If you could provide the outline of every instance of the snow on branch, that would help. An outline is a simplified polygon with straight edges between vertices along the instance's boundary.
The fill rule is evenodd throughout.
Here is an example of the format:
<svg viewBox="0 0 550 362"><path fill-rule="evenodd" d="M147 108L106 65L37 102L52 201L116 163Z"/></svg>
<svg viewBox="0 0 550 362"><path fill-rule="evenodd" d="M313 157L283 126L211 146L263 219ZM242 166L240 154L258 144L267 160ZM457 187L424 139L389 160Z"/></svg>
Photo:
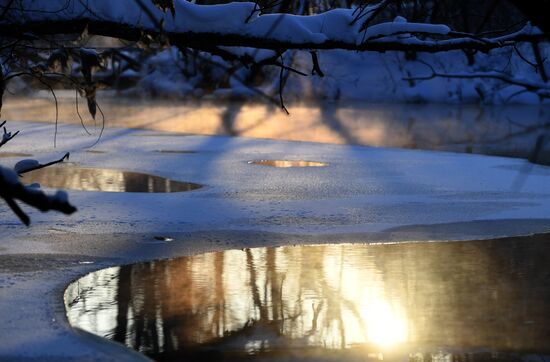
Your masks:
<svg viewBox="0 0 550 362"><path fill-rule="evenodd" d="M30 219L26 213L20 208L16 201L19 200L43 212L53 210L61 212L65 214L73 214L77 209L69 203L66 192L59 190L53 195L48 195L39 189L23 185L19 180L17 175L13 170L0 166L0 196L27 227L30 223Z"/></svg>
<svg viewBox="0 0 550 362"><path fill-rule="evenodd" d="M29 159L22 160L16 163L14 167L15 172L20 175L39 169L54 165L60 163L64 162L64 161L69 159L71 153L67 152L64 156L57 160L49 162L44 164L40 164L37 160Z"/></svg>
<svg viewBox="0 0 550 362"><path fill-rule="evenodd" d="M174 0L174 9L167 14L155 6L155 0L95 0L90 2L81 0L21 0L9 8L5 5L0 5L0 10L6 14L0 20L0 35L7 35L19 38L23 35L31 39L36 35L80 33L86 30L90 34L102 35L131 40L139 40L145 35L164 35L172 44L193 48L204 46L239 46L277 50L286 49L331 49L335 48L368 51L409 50L432 52L460 49L472 49L484 51L512 44L516 41L543 37L541 32L530 26L517 33L497 38L478 37L454 32L445 25L417 23L409 23L400 18L395 21L365 26L366 21L356 21L363 14L375 14L387 1L363 8L359 15L352 9L335 9L321 14L306 16L283 14L260 14L255 3L232 3L216 5L199 5L183 0ZM365 16L370 23L370 16Z"/></svg>

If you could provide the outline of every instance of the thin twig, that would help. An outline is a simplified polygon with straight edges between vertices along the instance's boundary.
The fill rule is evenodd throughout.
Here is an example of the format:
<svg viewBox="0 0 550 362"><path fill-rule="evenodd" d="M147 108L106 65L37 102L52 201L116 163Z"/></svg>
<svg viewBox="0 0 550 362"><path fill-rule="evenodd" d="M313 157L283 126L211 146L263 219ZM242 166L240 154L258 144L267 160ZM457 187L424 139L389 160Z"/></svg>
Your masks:
<svg viewBox="0 0 550 362"><path fill-rule="evenodd" d="M546 98L550 98L550 86L544 83L527 81L525 80L514 78L506 74L495 72L462 73L437 73L432 69L432 74L425 76L405 77L401 79L409 81L428 80L438 77L442 78L471 79L478 79L482 78L499 80L510 84L523 87L527 90L535 92L541 97Z"/></svg>
<svg viewBox="0 0 550 362"><path fill-rule="evenodd" d="M102 126L99 135L97 139L93 144L85 148L91 148L98 144L103 134L105 127L105 116L100 106L96 102L96 106L100 113L102 117Z"/></svg>
<svg viewBox="0 0 550 362"><path fill-rule="evenodd" d="M28 168L23 170L18 170L18 173L20 176L26 173L39 169L54 165L55 164L61 163L69 159L71 153L67 152L64 156L57 160L49 162L45 164L41 164L34 166Z"/></svg>
<svg viewBox="0 0 550 362"><path fill-rule="evenodd" d="M317 74L320 77L324 77L324 74L321 69L319 63L317 53L316 51L310 51L311 56L312 60L312 69L311 74L313 75Z"/></svg>
<svg viewBox="0 0 550 362"><path fill-rule="evenodd" d="M279 91L280 105L281 107L286 113L288 115L290 114L284 103L283 95L284 81L283 77L284 71L284 67L281 67L279 77ZM284 60L282 56L281 57L281 64L285 65L284 64Z"/></svg>
<svg viewBox="0 0 550 362"><path fill-rule="evenodd" d="M536 70L538 69L538 67L535 63L528 60L520 51L517 46L518 45L514 45L513 48L516 54L526 63L532 67Z"/></svg>
<svg viewBox="0 0 550 362"><path fill-rule="evenodd" d="M28 215L23 211L15 201L13 198L6 196L2 196L5 201L11 209L16 215L26 226L30 226L30 219Z"/></svg>
<svg viewBox="0 0 550 362"><path fill-rule="evenodd" d="M92 135L91 134L86 127L82 116L80 113L79 108L79 103L78 99L79 95L78 93L78 89L75 89L75 104L76 112L80 120L82 126L85 131L88 135ZM97 103L96 104L97 106Z"/></svg>
<svg viewBox="0 0 550 362"><path fill-rule="evenodd" d="M18 135L20 131L19 130L17 131L13 134L8 133L8 132L5 127L3 127L4 135L0 141L0 147L1 147ZM0 126L1 127L2 125L6 123L6 121L4 121Z"/></svg>

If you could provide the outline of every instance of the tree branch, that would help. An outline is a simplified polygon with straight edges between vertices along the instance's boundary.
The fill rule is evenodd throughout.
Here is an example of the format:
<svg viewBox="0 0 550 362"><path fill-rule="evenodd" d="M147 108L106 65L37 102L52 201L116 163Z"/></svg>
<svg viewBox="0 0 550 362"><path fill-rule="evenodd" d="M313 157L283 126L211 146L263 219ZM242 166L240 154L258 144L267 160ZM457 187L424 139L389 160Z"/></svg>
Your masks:
<svg viewBox="0 0 550 362"><path fill-rule="evenodd" d="M66 160L68 160L70 156L70 152L67 152L64 156L57 160L43 164L36 164L27 166L23 165L18 167L18 164L15 165L16 171L19 175L33 171L39 169L54 165L55 164L61 163ZM20 161L23 162L25 161Z"/></svg>
<svg viewBox="0 0 550 362"><path fill-rule="evenodd" d="M30 219L21 209L17 204L15 200L19 200L43 212L53 210L61 212L65 214L71 214L78 210L68 202L66 192L60 191L53 195L48 195L38 189L31 188L20 183L17 176L14 171L8 169L0 166L0 195L24 224L28 226L30 223Z"/></svg>
<svg viewBox="0 0 550 362"><path fill-rule="evenodd" d="M17 135L18 135L20 131L16 131L16 132L12 134L12 133L7 131L6 127L4 127L3 126L7 122L5 121L0 124L0 128L3 127L3 130L3 135L1 140L0 141L0 147L1 147L11 140Z"/></svg>
<svg viewBox="0 0 550 362"><path fill-rule="evenodd" d="M246 23L255 5L251 3L233 3L215 6L207 5L197 5L186 2L177 3L175 19L168 17L152 5L139 1L139 6L132 0L118 0L128 7L128 16L121 21L100 10L107 0L97 0L87 5L95 9L78 9L78 3L73 4L76 9L66 10L60 14L43 14L32 16L32 10L10 11L4 20L0 20L0 34L17 38L27 35L81 34L85 29L89 34L109 36L132 41L141 40L145 34L153 37L162 36L180 47L199 48L207 44L211 46L241 46L276 50L293 49L343 49L363 51L411 51L436 52L460 49L468 49L486 52L492 49L510 45L518 41L539 41L545 38L543 34L531 27L512 34L493 38L476 36L468 34L445 31L446 27L440 25L416 23L401 23L389 32L396 23L390 22L368 26L363 33L362 24L353 23L353 11L349 9L340 9L310 16L298 16L286 14L272 14L260 15ZM149 18L138 21L138 15L144 6L154 19L164 19L162 30ZM208 27L200 20L202 15L208 17ZM233 14L231 19L221 15L223 11ZM396 37L403 33L410 33L410 37ZM391 1L382 1L381 8ZM331 29L337 25L340 30ZM57 3L63 0L50 0ZM375 29L374 34L368 34Z"/></svg>

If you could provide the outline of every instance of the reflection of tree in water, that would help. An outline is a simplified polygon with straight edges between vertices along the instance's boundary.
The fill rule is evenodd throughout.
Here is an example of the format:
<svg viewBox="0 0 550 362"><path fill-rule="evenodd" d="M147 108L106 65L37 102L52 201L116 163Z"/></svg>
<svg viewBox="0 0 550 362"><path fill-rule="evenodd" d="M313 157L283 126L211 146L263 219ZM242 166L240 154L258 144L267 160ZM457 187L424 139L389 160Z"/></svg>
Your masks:
<svg viewBox="0 0 550 362"><path fill-rule="evenodd" d="M469 122L467 127L461 131L460 126L455 122L443 122L437 123L428 131L424 129L414 131L412 127L415 123L413 117L408 132L411 137L411 144L402 144L400 147L441 150L521 158L527 159L532 162L546 165L550 164L550 154L547 149L543 153L542 148L537 151L534 158L535 150L540 139L547 138L550 125L544 114L540 114L537 122L525 124L521 122L517 122L504 114L495 120L490 120L495 116L485 116L485 107L479 107L479 114ZM462 120L463 116L459 114L456 118Z"/></svg>
<svg viewBox="0 0 550 362"><path fill-rule="evenodd" d="M251 250L245 250L247 281L242 298L251 298L249 318L236 324L231 314L232 310L227 308L224 281L224 252L210 254L212 264L207 266L202 259L198 262L201 273L211 274L197 285L194 277L192 259L120 267L119 276L117 314L117 324L112 338L136 349L154 355L159 353L168 354L183 348L193 349L198 343L209 345L242 343L243 336L260 338L266 333L282 340L286 340L286 336L303 337L304 327L303 315L305 295L319 294L318 303L311 306L314 311L306 329L308 334L322 339L325 333L332 334L335 328L340 332L340 348L345 346L344 324L341 315L343 301L340 291L331 287L323 280L322 269L301 268L303 280L297 294L288 299L284 294L285 272L278 269L276 249L266 249L264 254L254 256ZM315 262L318 256L296 255L297 249L288 258L303 258L303 263ZM259 344L258 349L269 346ZM206 271L210 265L212 272Z"/></svg>
<svg viewBox="0 0 550 362"><path fill-rule="evenodd" d="M337 349L361 346L375 352L380 350L376 336L386 323L393 327L391 319L382 320L372 319L376 306L386 302L389 311L403 309L402 321L408 328L404 340L397 338L393 343L407 349L407 353L450 346L457 350L492 349L504 352L548 352L547 337L550 333L550 291L547 287L550 270L547 265L550 249L544 236L516 240L367 246L334 245L252 249L212 253L193 257L120 267L116 312L116 325L111 334L112 338L159 359L208 358L220 359L228 353L266 353L303 347Z"/></svg>
<svg viewBox="0 0 550 362"><path fill-rule="evenodd" d="M70 167L49 167L33 171L24 175L23 180L27 183L38 183L45 187L92 191L121 192L175 192L190 191L201 187L198 184L176 181L157 176L134 172L130 172L111 169L101 169Z"/></svg>

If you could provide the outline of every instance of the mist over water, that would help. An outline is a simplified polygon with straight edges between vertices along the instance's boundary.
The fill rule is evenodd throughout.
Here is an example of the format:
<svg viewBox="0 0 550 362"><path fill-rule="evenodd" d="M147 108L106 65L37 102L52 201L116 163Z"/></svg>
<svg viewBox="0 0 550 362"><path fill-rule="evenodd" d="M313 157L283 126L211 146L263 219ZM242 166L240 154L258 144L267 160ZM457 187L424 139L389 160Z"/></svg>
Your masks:
<svg viewBox="0 0 550 362"><path fill-rule="evenodd" d="M517 105L488 106L472 104L372 104L351 101L341 102L322 101L317 103L288 104L289 116L274 104L219 101L175 101L104 97L99 101L106 116L106 125L112 127L128 127L189 134L213 134L302 141L449 151L529 158L532 154L538 138L547 133L550 127L550 107ZM33 99L13 98L6 102L2 111L6 118L14 120L45 121L54 122L55 108L50 99L37 97ZM74 97L59 95L60 122L80 123L74 107ZM550 142L544 142L539 162L545 164L550 163ZM90 130L100 127L101 120L84 119L85 124Z"/></svg>

